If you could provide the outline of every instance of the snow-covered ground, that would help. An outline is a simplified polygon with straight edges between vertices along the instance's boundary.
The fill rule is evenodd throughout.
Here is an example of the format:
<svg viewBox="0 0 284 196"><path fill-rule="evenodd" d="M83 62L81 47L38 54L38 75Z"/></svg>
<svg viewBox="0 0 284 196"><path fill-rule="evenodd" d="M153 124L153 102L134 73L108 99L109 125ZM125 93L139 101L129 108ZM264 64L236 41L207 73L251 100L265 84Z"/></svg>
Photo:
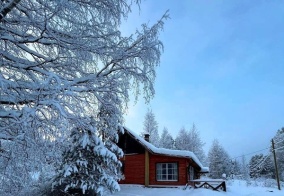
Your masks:
<svg viewBox="0 0 284 196"><path fill-rule="evenodd" d="M111 195L115 196L162 196L160 195L167 196L209 196L207 195L214 196L257 196L284 196L284 192L283 187L280 191L276 188L270 188L259 185L253 183L250 185L248 187L246 181L239 180L227 181L227 192L219 191L214 191L210 189L201 188L197 189L189 188L183 191L183 187L175 188L145 188L139 185L121 185L121 191Z"/></svg>

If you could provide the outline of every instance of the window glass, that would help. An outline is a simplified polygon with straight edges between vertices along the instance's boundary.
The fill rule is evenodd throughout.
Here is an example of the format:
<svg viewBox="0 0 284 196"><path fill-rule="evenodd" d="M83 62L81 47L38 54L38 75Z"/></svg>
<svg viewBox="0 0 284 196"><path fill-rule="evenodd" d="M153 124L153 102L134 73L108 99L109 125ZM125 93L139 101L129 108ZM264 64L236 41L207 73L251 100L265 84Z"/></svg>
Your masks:
<svg viewBox="0 0 284 196"><path fill-rule="evenodd" d="M157 163L156 166L156 177L157 181L177 181L178 179L177 163Z"/></svg>

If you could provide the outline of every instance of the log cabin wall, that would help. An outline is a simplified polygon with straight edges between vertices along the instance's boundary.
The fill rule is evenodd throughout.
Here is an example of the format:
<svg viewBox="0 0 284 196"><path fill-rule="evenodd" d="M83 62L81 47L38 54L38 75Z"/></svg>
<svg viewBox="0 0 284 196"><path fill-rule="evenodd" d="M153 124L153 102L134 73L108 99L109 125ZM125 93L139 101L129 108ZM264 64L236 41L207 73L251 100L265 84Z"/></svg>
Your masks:
<svg viewBox="0 0 284 196"><path fill-rule="evenodd" d="M145 154L134 154L132 155L125 155L124 159L122 159L122 161L124 165L124 175L125 179L120 181L119 183L122 184L139 184L144 185L145 181Z"/></svg>
<svg viewBox="0 0 284 196"><path fill-rule="evenodd" d="M187 182L187 167L189 163L188 159L186 158L171 157L167 156L156 155L150 154L150 174L149 181L150 185L185 185ZM178 163L178 180L176 181L157 181L156 176L156 164L159 163Z"/></svg>

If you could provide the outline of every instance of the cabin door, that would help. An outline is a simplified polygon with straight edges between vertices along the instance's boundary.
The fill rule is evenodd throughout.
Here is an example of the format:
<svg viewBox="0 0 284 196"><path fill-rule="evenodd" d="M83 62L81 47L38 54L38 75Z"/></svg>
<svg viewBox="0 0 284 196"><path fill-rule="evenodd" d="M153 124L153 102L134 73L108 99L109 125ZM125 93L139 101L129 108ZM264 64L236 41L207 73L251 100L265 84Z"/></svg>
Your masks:
<svg viewBox="0 0 284 196"><path fill-rule="evenodd" d="M191 166L189 166L188 169L188 177L189 181L194 180L194 168Z"/></svg>

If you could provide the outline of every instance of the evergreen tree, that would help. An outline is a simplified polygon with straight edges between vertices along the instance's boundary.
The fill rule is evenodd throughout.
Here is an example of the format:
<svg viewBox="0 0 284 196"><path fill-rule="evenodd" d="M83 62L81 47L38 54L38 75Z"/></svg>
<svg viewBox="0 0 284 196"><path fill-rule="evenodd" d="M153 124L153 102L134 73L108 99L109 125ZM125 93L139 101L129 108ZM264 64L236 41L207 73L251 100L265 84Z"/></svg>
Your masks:
<svg viewBox="0 0 284 196"><path fill-rule="evenodd" d="M169 130L165 127L164 127L160 140L160 142L159 147L169 149L173 149L174 147L174 140L173 138L168 131Z"/></svg>
<svg viewBox="0 0 284 196"><path fill-rule="evenodd" d="M243 154L241 162L241 173L243 177L243 179L248 180L249 180L249 174L248 165L247 165L245 156Z"/></svg>
<svg viewBox="0 0 284 196"><path fill-rule="evenodd" d="M263 167L265 156L264 158L263 154L259 154L252 156L249 163L249 174L251 178L256 178L260 177L260 174L262 170L262 165Z"/></svg>
<svg viewBox="0 0 284 196"><path fill-rule="evenodd" d="M190 148L189 139L189 135L187 130L183 127L179 130L179 131L177 136L175 140L175 148L179 150L189 150Z"/></svg>
<svg viewBox="0 0 284 196"><path fill-rule="evenodd" d="M249 164L249 173L251 178L257 178L261 177L268 178L273 178L274 176L274 167L271 154L269 154L265 156L262 154L258 154L253 156L252 157Z"/></svg>
<svg viewBox="0 0 284 196"><path fill-rule="evenodd" d="M201 140L200 135L200 134L195 125L194 123L192 126L192 127L189 132L189 148L188 150L193 152L199 159L203 164L206 164L206 158L205 153L203 149L203 146L206 144Z"/></svg>
<svg viewBox="0 0 284 196"><path fill-rule="evenodd" d="M122 122L122 115L119 108L123 102L113 94L110 92L103 95L104 104L100 104L98 116L94 119L97 121L90 124L96 125L89 130L90 126L84 129L76 130L73 131L71 137L73 144L70 149L65 152L63 160L62 167L56 180L57 184L61 185L62 184L66 186L65 191L69 189L81 189L83 194L84 194L86 190L97 193L95 195L102 195L105 188L106 188L112 192L119 191L119 186L117 181L121 179L122 175L120 172L121 163L118 158L122 157L123 153L117 146L118 138L118 134L123 129L119 126ZM94 127L97 127L96 131Z"/></svg>
<svg viewBox="0 0 284 196"><path fill-rule="evenodd" d="M57 186L64 185L65 188L64 191L71 192L75 189L82 190L78 193L84 194L88 191L95 190L100 196L102 193L103 187L99 185L108 183L108 179L104 172L104 165L108 163L104 162L106 157L108 157L112 159L116 159L116 156L106 151L101 150L105 149L101 140L97 137L94 129L86 129L83 127L81 128L74 128L71 134L71 138L72 144L68 150L63 154L63 162L53 185L56 190Z"/></svg>
<svg viewBox="0 0 284 196"><path fill-rule="evenodd" d="M279 176L282 181L284 181L284 127L280 128L282 129L279 129L273 139L274 139L275 146L278 169Z"/></svg>
<svg viewBox="0 0 284 196"><path fill-rule="evenodd" d="M242 167L240 162L236 160L231 160L232 167L231 168L231 177L234 178L234 176L239 175L243 172L240 170L242 170L241 166Z"/></svg>
<svg viewBox="0 0 284 196"><path fill-rule="evenodd" d="M226 174L228 176L231 172L231 165L230 158L228 154L225 150L219 143L219 141L215 139L213 142L211 147L208 153L208 157L210 172L209 176L213 178L221 178L222 176L222 174Z"/></svg>
<svg viewBox="0 0 284 196"><path fill-rule="evenodd" d="M177 149L182 150L187 150L193 152L199 159L203 164L206 164L206 157L204 152L203 147L205 144L202 140L201 141L200 134L195 125L194 123L192 127L189 132L183 127L179 132L175 142L176 146Z"/></svg>
<svg viewBox="0 0 284 196"><path fill-rule="evenodd" d="M148 133L150 136L150 141L148 141L154 145L154 146L159 147L159 141L160 139L158 131L158 124L155 118L155 116L152 110L148 110L145 116L144 123L144 130L143 134Z"/></svg>
<svg viewBox="0 0 284 196"><path fill-rule="evenodd" d="M274 179L275 177L275 171L273 158L272 154L268 154L270 155L266 155L268 156L264 161L264 163L262 167L261 176L265 178L269 178Z"/></svg>

